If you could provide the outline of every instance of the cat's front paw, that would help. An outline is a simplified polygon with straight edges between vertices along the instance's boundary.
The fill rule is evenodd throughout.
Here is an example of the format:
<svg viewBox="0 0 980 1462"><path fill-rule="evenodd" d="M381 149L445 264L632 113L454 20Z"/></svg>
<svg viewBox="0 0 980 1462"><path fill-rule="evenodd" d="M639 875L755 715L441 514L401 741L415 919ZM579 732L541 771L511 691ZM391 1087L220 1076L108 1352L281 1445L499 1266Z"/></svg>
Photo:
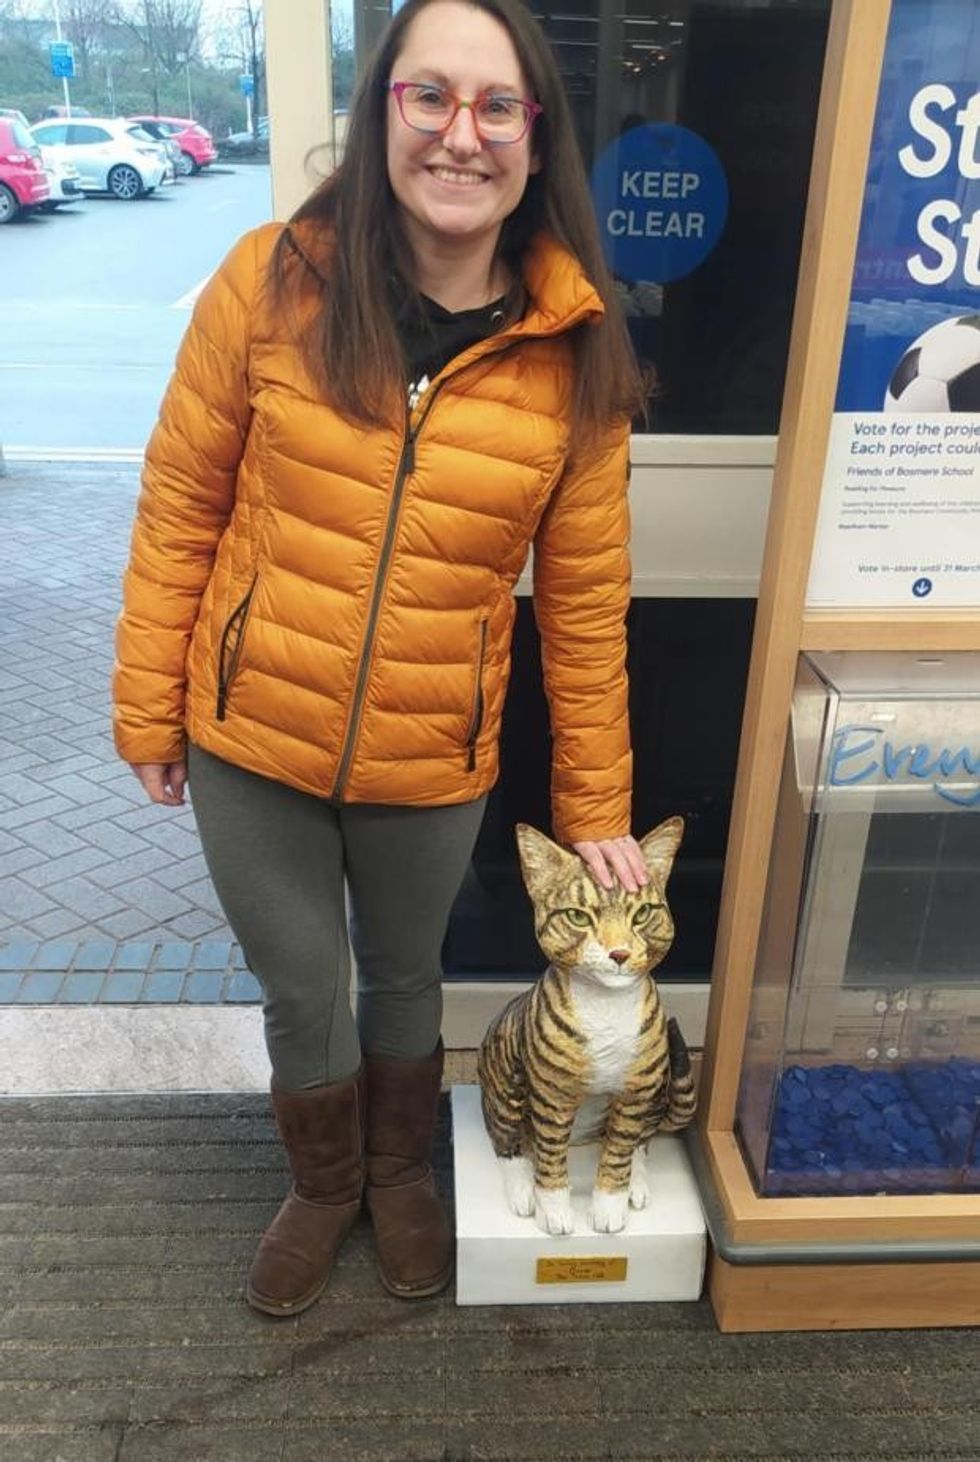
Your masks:
<svg viewBox="0 0 980 1462"><path fill-rule="evenodd" d="M543 1189L537 1186L534 1191L535 1201L534 1217L537 1225L545 1233L556 1236L570 1234L574 1231L574 1220L570 1197L570 1191L567 1187L559 1189Z"/></svg>
<svg viewBox="0 0 980 1462"><path fill-rule="evenodd" d="M642 1149L636 1149L633 1154L628 1194L629 1206L635 1209L641 1209L647 1206L652 1196L648 1175L646 1169L645 1154Z"/></svg>
<svg viewBox="0 0 980 1462"><path fill-rule="evenodd" d="M529 1158L522 1156L499 1159L507 1203L512 1212L518 1216L529 1217L535 1213L535 1198L533 1166Z"/></svg>
<svg viewBox="0 0 980 1462"><path fill-rule="evenodd" d="M601 1233L618 1233L625 1227L628 1208L628 1191L611 1192L597 1188L593 1190L590 1214L590 1220L594 1231Z"/></svg>

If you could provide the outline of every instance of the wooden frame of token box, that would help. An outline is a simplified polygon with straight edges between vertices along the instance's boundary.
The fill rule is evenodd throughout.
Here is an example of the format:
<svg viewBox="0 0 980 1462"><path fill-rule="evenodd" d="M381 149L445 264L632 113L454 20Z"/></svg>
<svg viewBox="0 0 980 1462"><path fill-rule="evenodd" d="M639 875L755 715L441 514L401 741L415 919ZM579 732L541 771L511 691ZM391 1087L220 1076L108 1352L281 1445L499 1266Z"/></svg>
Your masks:
<svg viewBox="0 0 980 1462"><path fill-rule="evenodd" d="M973 611L807 611L805 600L849 298L873 122L891 0L833 0L798 286L727 858L701 1083L701 1110L691 1146L702 1185L712 1238L708 1287L721 1330L980 1325L980 1194L835 1198L764 1198L757 1195L734 1134L734 1120L775 819L779 775L799 653L808 650L980 650L980 614Z"/></svg>

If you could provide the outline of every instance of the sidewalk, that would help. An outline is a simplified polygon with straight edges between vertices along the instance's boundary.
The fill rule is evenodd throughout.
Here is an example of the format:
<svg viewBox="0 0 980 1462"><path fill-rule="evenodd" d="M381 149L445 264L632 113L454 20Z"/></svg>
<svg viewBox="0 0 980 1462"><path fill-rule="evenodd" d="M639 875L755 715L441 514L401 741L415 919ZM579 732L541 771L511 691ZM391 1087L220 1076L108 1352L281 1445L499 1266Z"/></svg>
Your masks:
<svg viewBox="0 0 980 1462"><path fill-rule="evenodd" d="M0 1094L88 1091L254 1091L268 1088L268 1065L261 1028L260 991L225 923L207 874L191 810L150 806L130 771L116 756L110 734L110 676L121 579L139 485L137 463L23 462L8 459L8 475L0 478L0 1051Z"/></svg>
<svg viewBox="0 0 980 1462"><path fill-rule="evenodd" d="M109 689L114 625L138 484L137 465L10 462L0 485L0 1003L252 1002L260 993L230 935L209 881L189 807L176 812L150 806L132 775L116 756L111 742Z"/></svg>

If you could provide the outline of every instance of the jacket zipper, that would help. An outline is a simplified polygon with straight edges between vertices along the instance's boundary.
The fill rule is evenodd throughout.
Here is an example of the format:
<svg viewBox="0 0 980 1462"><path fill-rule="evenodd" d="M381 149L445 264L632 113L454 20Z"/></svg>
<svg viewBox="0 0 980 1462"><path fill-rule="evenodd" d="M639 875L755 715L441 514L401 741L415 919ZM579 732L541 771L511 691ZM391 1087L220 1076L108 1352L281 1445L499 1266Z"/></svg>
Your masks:
<svg viewBox="0 0 980 1462"><path fill-rule="evenodd" d="M483 674L488 628L488 620L481 620L479 628L479 640L472 712L466 738L467 758L467 770L473 772L476 768L476 744L482 727L484 712Z"/></svg>
<svg viewBox="0 0 980 1462"><path fill-rule="evenodd" d="M376 571L367 623L355 685L351 712L332 794L334 800L340 800L349 773L366 692L375 634L385 587L387 571L393 551L398 519L406 481L415 469L415 445L441 386L441 381L433 389L424 411L413 428L410 411L406 406L406 433L392 491L381 550Z"/></svg>
<svg viewBox="0 0 980 1462"><path fill-rule="evenodd" d="M415 427L411 427L411 410L406 404L406 433L391 498L356 679L352 706L332 794L332 800L340 801L348 777L366 694L369 669L387 570L393 550L399 512L406 480L415 470L415 446L426 420L443 385L471 365L490 354L502 354L526 339L537 338L550 332L511 339L495 340L488 350L486 340L471 348L473 353L468 359L466 351L445 375L431 386L428 401Z"/></svg>
<svg viewBox="0 0 980 1462"><path fill-rule="evenodd" d="M216 717L221 722L226 718L227 698L237 670L243 646L245 628L251 603L258 581L256 573L245 596L229 617L222 634L219 648ZM225 663L229 637L237 627L237 632L231 652L231 657L226 671Z"/></svg>

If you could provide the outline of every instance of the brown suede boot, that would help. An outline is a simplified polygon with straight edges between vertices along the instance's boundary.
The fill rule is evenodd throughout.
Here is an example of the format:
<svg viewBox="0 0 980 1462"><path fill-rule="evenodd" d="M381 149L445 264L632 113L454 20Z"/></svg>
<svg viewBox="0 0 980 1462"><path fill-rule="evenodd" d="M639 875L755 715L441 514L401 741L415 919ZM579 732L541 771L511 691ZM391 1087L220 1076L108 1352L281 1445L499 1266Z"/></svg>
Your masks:
<svg viewBox="0 0 980 1462"><path fill-rule="evenodd" d="M417 1059L366 1056L367 1096L367 1204L373 1224L381 1279L386 1288L396 1296L409 1298L433 1295L445 1287L452 1274L453 1246L449 1218L435 1189L430 1160L443 1066L443 1048L441 1040L430 1057Z"/></svg>
<svg viewBox="0 0 980 1462"><path fill-rule="evenodd" d="M295 1183L262 1239L249 1272L245 1297L253 1308L275 1316L293 1316L312 1305L324 1289L337 1252L360 1212L364 1177L364 1070L343 1082L297 1091L284 1091L272 1086L272 1103Z"/></svg>

